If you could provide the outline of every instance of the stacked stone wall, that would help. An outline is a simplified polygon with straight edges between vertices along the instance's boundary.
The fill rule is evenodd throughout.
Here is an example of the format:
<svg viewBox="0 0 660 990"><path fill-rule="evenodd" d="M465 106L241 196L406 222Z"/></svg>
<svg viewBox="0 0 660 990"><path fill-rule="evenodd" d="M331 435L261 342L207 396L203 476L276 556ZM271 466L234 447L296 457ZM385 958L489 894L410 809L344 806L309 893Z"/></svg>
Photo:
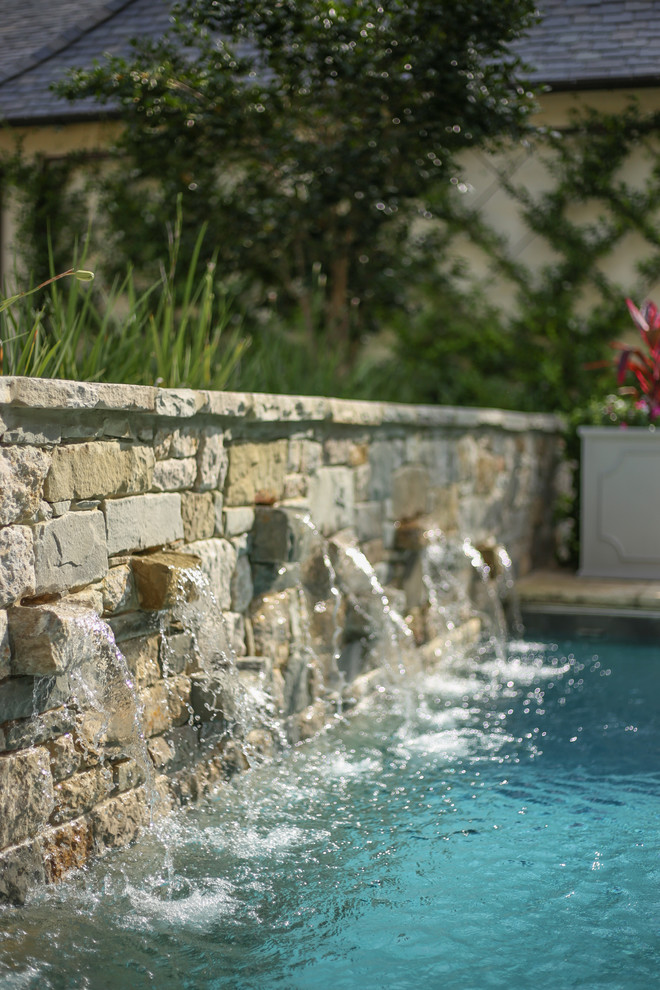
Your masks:
<svg viewBox="0 0 660 990"><path fill-rule="evenodd" d="M363 551L420 643L430 635L423 622L424 590L419 571L420 534L432 529L469 538L485 550L504 544L521 575L552 556L552 505L559 454L559 425L552 417L479 410L399 406L323 399L177 390L0 378L0 898L20 899L32 883L51 882L109 848L127 843L153 818L204 793L227 773L272 750L283 734L294 743L318 730L375 664L365 651L372 579L353 567L346 546ZM231 680L236 678L263 708L263 720L246 724ZM216 613L210 633L199 626L201 607ZM331 575L351 591L340 602Z"/></svg>

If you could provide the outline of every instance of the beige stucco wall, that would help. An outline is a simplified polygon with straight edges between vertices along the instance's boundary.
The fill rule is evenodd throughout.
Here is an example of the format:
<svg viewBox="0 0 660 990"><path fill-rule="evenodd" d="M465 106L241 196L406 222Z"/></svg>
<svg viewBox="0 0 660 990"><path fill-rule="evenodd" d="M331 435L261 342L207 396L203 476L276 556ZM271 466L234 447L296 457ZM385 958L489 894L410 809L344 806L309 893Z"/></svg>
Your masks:
<svg viewBox="0 0 660 990"><path fill-rule="evenodd" d="M461 157L456 192L466 209L476 211L503 239L510 257L525 264L534 272L559 259L542 238L533 234L524 222L518 204L503 190L499 175L504 170L515 184L539 193L552 187L552 175L532 144L526 144L495 153L480 151L467 152ZM45 154L56 157L74 151L86 151L95 156L108 149L122 126L116 122L89 122L61 126L7 129L0 131L0 154L9 152L20 143L26 155ZM604 112L622 111L633 98L642 110L651 111L660 107L660 88L615 91L594 91L542 94L534 121L539 126L561 129L569 128L572 112L589 107ZM515 304L515 287L500 275L494 277L487 257L472 244L467 229L465 236L456 238L452 255L465 259L471 280L486 290L494 306L509 312ZM600 266L608 279L621 286L622 296L634 292L640 281L635 267L648 253L648 244L641 236L630 234ZM16 224L20 204L10 195L5 195L0 230L0 265L5 277L14 269ZM655 159L646 145L633 152L626 165L625 181L641 185L649 175ZM590 203L572 213L573 221L596 221L604 206L598 203ZM584 310L598 304L597 293L589 292L582 299ZM658 280L646 293L660 297L660 273Z"/></svg>
<svg viewBox="0 0 660 990"><path fill-rule="evenodd" d="M522 145L492 154L479 150L462 155L460 181L455 188L466 209L475 211L503 238L509 258L523 263L534 273L560 259L544 239L530 231L522 218L520 206L503 188L499 176L505 172L513 184L538 194L551 189L554 181L548 165L532 144ZM573 113L591 108L600 112L622 112L633 98L641 110L650 112L660 108L660 88L639 90L549 93L542 96L533 122L541 127L563 130L570 128ZM468 231L455 242L455 255L464 259L474 281L486 290L493 305L505 311L510 311L515 301L515 286L500 275L494 278L488 257L472 244ZM637 266L649 253L649 243L640 235L631 233L624 238L612 253L600 262L600 270L611 281L620 286L622 296L632 293L641 284ZM622 179L641 189L657 162L660 146L647 143L634 150L627 160ZM595 223L608 212L606 204L593 201L574 208L569 219L576 223ZM585 312L598 303L598 293L594 290L583 293L581 308ZM660 296L660 272L657 281L645 290L650 297Z"/></svg>

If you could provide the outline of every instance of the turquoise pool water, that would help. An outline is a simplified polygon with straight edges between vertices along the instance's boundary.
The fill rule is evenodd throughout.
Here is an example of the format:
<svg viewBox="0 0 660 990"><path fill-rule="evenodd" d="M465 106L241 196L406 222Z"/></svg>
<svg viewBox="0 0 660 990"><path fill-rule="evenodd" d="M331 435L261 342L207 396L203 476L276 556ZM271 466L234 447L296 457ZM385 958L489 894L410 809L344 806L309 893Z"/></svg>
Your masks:
<svg viewBox="0 0 660 990"><path fill-rule="evenodd" d="M61 887L44 891L21 909L0 911L0 986L22 988L259 988L445 988L449 990L611 988L648 990L656 985L660 963L660 719L660 657L658 648L581 643L513 644L507 662L483 656L458 660L443 672L417 680L409 691L380 697L370 713L360 714L268 768L234 779L215 800L171 819L133 849L109 859Z"/></svg>

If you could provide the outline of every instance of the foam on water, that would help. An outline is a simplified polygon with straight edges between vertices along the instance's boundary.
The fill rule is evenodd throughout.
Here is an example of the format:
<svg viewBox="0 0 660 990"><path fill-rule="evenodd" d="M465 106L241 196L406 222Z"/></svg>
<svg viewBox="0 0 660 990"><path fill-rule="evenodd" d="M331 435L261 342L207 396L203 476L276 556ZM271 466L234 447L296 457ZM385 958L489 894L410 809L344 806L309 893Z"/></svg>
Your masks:
<svg viewBox="0 0 660 990"><path fill-rule="evenodd" d="M367 985L415 989L422 986L564 989L576 986L645 990L654 985L660 963L657 920L660 910L655 854L660 842L660 728L657 723L660 671L656 649L567 644L561 649L515 642L504 659L478 651L431 676L411 678L409 691L380 693L373 706L265 768L236 778L199 807L187 809L155 828L134 848L112 856L60 887L39 892L19 911L4 912L0 929L0 987L42 988L194 988L198 990L350 988Z"/></svg>

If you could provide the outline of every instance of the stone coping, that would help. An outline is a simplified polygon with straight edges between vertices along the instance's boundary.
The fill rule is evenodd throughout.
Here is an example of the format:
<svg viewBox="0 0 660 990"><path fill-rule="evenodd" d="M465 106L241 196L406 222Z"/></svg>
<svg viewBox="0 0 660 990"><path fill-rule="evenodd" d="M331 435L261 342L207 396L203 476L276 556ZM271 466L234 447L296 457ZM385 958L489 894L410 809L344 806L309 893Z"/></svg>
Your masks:
<svg viewBox="0 0 660 990"><path fill-rule="evenodd" d="M0 406L56 411L67 410L103 410L141 413L166 418L190 418L198 414L228 419L251 420L257 422L327 422L355 426L404 425L467 428L492 427L514 432L534 431L556 433L563 427L560 417L551 414L518 412L495 409L404 404L307 396L162 388L106 383L92 383L7 376L0 379Z"/></svg>
<svg viewBox="0 0 660 990"><path fill-rule="evenodd" d="M516 591L521 604L547 605L572 607L581 606L613 610L617 609L648 610L660 611L660 581L605 578L587 578L570 571L550 570L534 572L516 581Z"/></svg>

